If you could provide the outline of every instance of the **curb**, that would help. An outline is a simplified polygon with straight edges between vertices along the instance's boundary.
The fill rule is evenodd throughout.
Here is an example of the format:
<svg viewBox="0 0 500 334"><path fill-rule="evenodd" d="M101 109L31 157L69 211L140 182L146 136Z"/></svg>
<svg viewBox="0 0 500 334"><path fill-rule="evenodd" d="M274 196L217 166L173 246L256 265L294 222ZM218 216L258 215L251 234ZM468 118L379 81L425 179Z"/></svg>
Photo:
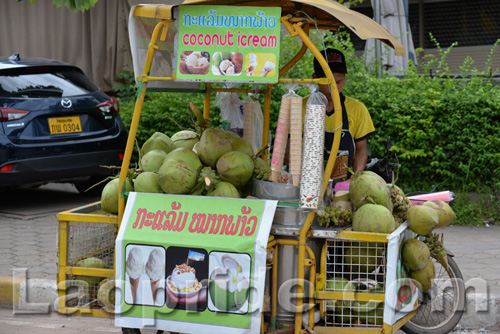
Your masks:
<svg viewBox="0 0 500 334"><path fill-rule="evenodd" d="M56 301L58 297L56 280L40 279L18 279L11 277L6 277L0 276L0 307L7 308L11 308L17 311L25 311L33 313L47 313L51 310L55 310Z"/></svg>
<svg viewBox="0 0 500 334"><path fill-rule="evenodd" d="M11 277L0 276L0 307L8 307L10 308L19 306L19 296L20 286L22 282L25 282L25 279L22 279Z"/></svg>
<svg viewBox="0 0 500 334"><path fill-rule="evenodd" d="M57 311L57 300L58 296L56 280L42 279L16 279L12 277L6 277L0 276L0 307L7 308L13 308L16 313L48 313L51 311ZM463 315L457 328L466 329L486 329L496 330L500 329L500 295L490 295L482 293L466 293L466 303Z"/></svg>

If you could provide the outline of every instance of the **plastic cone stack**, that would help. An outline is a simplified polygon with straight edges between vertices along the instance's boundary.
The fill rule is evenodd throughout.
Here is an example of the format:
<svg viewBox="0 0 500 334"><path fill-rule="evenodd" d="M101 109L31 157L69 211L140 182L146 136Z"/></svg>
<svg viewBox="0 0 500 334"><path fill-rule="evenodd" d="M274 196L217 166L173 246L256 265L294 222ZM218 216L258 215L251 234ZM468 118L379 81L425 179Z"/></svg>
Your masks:
<svg viewBox="0 0 500 334"><path fill-rule="evenodd" d="M291 102L290 103L290 168L293 180L293 186L299 186L300 182L301 169L302 159L302 97L298 96L290 97Z"/></svg>
<svg viewBox="0 0 500 334"><path fill-rule="evenodd" d="M277 125L271 163L271 171L272 169L271 181L278 182L279 175L281 170L283 166L284 158L287 144L289 127L290 119L290 114L291 96L286 96L286 95L282 97L280 110Z"/></svg>
<svg viewBox="0 0 500 334"><path fill-rule="evenodd" d="M254 129L254 102L252 101L246 101L244 107L244 124L243 139L244 139L253 146L254 146L254 135L253 137Z"/></svg>

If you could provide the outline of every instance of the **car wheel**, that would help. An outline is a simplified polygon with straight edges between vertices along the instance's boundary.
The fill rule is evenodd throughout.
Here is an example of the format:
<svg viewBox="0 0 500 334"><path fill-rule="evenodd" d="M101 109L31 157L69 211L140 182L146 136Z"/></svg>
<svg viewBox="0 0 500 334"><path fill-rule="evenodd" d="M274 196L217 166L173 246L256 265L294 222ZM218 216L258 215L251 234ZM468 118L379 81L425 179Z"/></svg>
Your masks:
<svg viewBox="0 0 500 334"><path fill-rule="evenodd" d="M88 179L90 180L79 182L75 182L74 185L76 188L82 195L92 197L101 196L103 189L107 183L109 181L104 178L105 177L99 176L100 177L95 176Z"/></svg>

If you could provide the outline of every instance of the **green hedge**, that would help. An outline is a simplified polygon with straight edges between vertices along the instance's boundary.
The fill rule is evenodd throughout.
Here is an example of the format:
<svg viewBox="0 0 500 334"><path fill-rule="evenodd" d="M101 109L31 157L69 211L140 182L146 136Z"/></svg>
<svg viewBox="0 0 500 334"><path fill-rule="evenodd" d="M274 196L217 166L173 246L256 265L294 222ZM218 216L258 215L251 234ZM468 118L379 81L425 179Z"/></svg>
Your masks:
<svg viewBox="0 0 500 334"><path fill-rule="evenodd" d="M354 50L347 34L327 34L321 37L313 34L313 38L321 49L323 45L341 48L348 58L348 75L344 93L365 103L371 113L377 132L369 141L372 157L383 157L385 141L389 135L393 144L391 152L396 155L401 165L398 182L406 192L451 190L455 192L488 191L498 191L500 185L500 87L495 85L492 78L475 70L469 59L464 62L462 78L450 77L446 64L446 57L450 48L441 52L441 57L424 61L419 70L425 71L426 67L437 66L438 70L433 77L419 75L416 67L411 67L402 78L388 76L376 77L374 69L366 66L362 60L354 56ZM143 109L137 139L139 143L144 142L153 132L158 131L171 135L181 128L191 128L189 102L193 101L201 109L203 105L203 94L163 93L148 93ZM289 73L289 77L310 77L312 70L312 54L308 51L304 57ZM271 110L271 129L275 128L281 97L288 90L281 83L273 87ZM282 64L293 56L300 47L293 38L284 38L281 59ZM126 125L130 125L135 102L121 99L121 113ZM211 113L215 125L219 124L219 109L212 102ZM308 90L301 89L299 94L306 95ZM490 59L496 50L495 44ZM211 97L215 102L215 93Z"/></svg>

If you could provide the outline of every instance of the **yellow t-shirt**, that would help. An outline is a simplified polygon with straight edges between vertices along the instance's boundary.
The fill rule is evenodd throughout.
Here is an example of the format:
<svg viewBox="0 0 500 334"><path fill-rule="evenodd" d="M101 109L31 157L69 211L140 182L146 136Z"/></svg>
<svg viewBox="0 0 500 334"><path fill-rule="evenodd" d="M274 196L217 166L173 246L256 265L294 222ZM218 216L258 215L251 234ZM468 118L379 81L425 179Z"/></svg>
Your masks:
<svg viewBox="0 0 500 334"><path fill-rule="evenodd" d="M344 104L345 104L347 115L349 122L349 130L356 141L362 140L375 132L375 129L370 115L365 105L362 103L356 100L346 96ZM335 117L333 112L330 116L326 115L325 120L325 131L332 132L335 128ZM303 113L305 117L306 106L309 96L305 96L303 104Z"/></svg>

